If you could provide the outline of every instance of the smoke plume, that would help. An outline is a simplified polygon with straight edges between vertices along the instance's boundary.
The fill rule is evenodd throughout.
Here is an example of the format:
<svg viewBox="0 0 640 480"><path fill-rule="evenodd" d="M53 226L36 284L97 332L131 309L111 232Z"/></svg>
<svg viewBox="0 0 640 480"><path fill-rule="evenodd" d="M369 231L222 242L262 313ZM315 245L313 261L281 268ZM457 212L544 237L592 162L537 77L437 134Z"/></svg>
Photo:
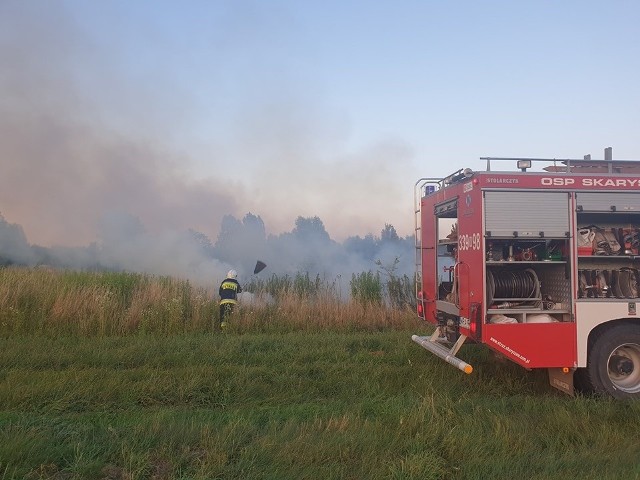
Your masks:
<svg viewBox="0 0 640 480"><path fill-rule="evenodd" d="M215 175L197 177L192 174L193 157L177 145L173 132L190 122L194 99L160 70L157 76L133 79L131 75L116 73L116 66L123 60L90 37L77 17L64 9L64 3L6 0L0 3L0 190L0 263L26 265L46 264L68 268L101 268L178 275L203 283L221 277L231 266L247 277L257 258L267 262L271 273L307 272L332 278L374 268L377 258L358 249L370 240L348 236L394 219L380 217L381 210L406 222L410 206L386 200L399 195L389 181L394 169L406 166L411 153L402 143L384 141L365 152L339 153L345 135L320 118L326 113L303 98L257 98L255 104L229 119L234 129L230 144L208 152ZM378 245L375 255L413 261L400 238L397 253L390 245ZM251 167L241 175L226 173L230 164ZM330 238L321 219L344 240L340 243ZM268 234L262 217L273 233Z"/></svg>

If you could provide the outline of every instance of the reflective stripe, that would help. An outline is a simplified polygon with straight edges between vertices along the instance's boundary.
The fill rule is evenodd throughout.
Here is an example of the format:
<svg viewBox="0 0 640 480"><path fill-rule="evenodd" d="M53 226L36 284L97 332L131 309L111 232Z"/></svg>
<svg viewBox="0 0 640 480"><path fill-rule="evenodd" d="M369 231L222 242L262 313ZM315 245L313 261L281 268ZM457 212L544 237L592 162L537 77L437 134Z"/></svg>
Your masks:
<svg viewBox="0 0 640 480"><path fill-rule="evenodd" d="M224 299L220 301L220 303L221 305L226 304L236 304L237 302L237 300L229 299Z"/></svg>
<svg viewBox="0 0 640 480"><path fill-rule="evenodd" d="M227 289L236 291L238 287L238 285L234 282L228 282L226 281L222 283L221 288L223 289Z"/></svg>

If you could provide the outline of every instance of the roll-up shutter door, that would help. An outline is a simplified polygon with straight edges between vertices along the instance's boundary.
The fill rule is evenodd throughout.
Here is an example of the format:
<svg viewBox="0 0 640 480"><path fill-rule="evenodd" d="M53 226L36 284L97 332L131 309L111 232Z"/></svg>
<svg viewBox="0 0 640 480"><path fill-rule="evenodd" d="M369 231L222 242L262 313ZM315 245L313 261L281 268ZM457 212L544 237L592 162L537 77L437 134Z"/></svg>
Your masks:
<svg viewBox="0 0 640 480"><path fill-rule="evenodd" d="M591 192L587 193L580 192L576 193L577 207L579 210L587 212L640 212L640 193L618 192L614 193L610 192L599 192L595 193Z"/></svg>
<svg viewBox="0 0 640 480"><path fill-rule="evenodd" d="M542 237L547 238L556 237L564 237L569 235L569 194L565 192L511 192L485 192L485 229L487 236L496 237Z"/></svg>

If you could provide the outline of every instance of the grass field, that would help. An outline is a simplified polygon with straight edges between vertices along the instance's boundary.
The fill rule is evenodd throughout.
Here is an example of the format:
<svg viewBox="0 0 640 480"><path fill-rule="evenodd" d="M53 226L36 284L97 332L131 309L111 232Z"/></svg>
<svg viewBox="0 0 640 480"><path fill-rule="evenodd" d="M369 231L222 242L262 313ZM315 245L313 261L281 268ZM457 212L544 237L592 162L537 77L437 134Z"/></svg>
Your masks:
<svg viewBox="0 0 640 480"><path fill-rule="evenodd" d="M330 317L332 310L308 307L328 317L291 319L292 311L275 306L267 313L241 312L228 334L212 334L204 319L201 327L168 328L172 323L150 323L143 329L102 332L74 315L52 323L52 316L32 289L32 303L12 304L15 311L28 306L40 320L30 320L18 311L11 314L33 330L5 325L0 342L0 478L5 479L592 479L640 479L640 404L595 398L565 396L549 388L544 372L528 372L511 363L496 360L483 346L466 345L459 354L475 367L468 377L410 341L411 334L426 332L410 314L372 313L372 326L366 325L366 314L349 305L343 308L355 317L351 326L344 317ZM7 295L0 286L0 308L8 310ZM137 290L122 304L134 305Z"/></svg>

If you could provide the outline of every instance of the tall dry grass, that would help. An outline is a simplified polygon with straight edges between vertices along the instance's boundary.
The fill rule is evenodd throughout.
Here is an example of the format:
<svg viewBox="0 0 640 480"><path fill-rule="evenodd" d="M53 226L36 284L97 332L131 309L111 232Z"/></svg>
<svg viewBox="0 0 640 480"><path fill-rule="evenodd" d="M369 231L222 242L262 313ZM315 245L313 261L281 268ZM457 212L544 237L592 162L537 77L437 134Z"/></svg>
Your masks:
<svg viewBox="0 0 640 480"><path fill-rule="evenodd" d="M275 301L269 297L265 300L259 293L251 303L240 304L231 325L233 330L240 332L255 331L298 331L302 330L311 331L333 330L346 332L351 331L379 331L389 329L401 329L415 326L415 313L408 307L395 309L390 308L379 302L341 301L330 293L316 295L311 297L301 295L291 290L280 293Z"/></svg>
<svg viewBox="0 0 640 480"><path fill-rule="evenodd" d="M140 274L104 272L80 272L48 269L0 268L0 334L62 333L106 336L129 334L139 332L175 333L210 329L215 311L215 299L209 290L192 286L188 281Z"/></svg>
<svg viewBox="0 0 640 480"><path fill-rule="evenodd" d="M189 281L175 278L122 272L85 272L34 268L0 267L0 335L55 334L70 334L88 336L107 336L146 333L168 334L192 332L210 332L217 318L217 285L206 288L192 285ZM272 292L261 290L243 297L230 323L230 330L240 333L251 331L319 331L327 329L343 331L373 331L408 327L416 321L411 308L389 308L379 301L344 301L332 284L301 277L303 281L281 282L280 288Z"/></svg>

